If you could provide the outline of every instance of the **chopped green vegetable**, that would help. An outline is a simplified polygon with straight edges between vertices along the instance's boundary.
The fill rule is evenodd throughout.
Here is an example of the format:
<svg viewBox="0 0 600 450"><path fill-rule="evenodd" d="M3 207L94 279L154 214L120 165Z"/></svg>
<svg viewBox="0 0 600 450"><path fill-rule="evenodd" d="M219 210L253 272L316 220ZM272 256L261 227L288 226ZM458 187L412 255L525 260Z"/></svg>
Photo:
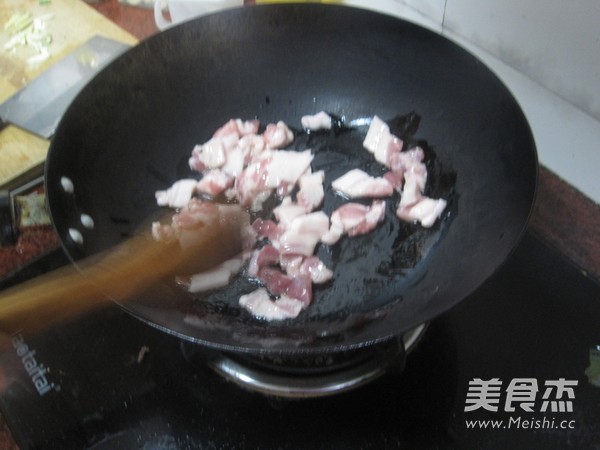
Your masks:
<svg viewBox="0 0 600 450"><path fill-rule="evenodd" d="M38 53L26 59L28 64L37 64L49 58L50 54L49 47L52 42L52 35L46 31L46 21L52 18L54 14L45 14L34 18L31 13L16 13L5 23L4 28L12 37L4 44L4 50L14 50L16 47L25 46L33 50ZM40 1L51 1L49 0L37 0Z"/></svg>
<svg viewBox="0 0 600 450"><path fill-rule="evenodd" d="M33 17L31 13L28 12L24 13L16 13L12 15L10 19L6 22L4 26L4 30L11 34L14 34L22 31L32 25L33 21Z"/></svg>

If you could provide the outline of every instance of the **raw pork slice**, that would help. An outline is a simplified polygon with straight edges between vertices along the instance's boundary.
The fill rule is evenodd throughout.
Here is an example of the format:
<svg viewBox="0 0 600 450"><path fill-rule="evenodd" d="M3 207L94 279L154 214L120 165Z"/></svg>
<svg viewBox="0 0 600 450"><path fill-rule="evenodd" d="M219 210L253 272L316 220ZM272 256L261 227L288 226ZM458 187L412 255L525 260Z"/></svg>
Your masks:
<svg viewBox="0 0 600 450"><path fill-rule="evenodd" d="M185 207L192 197L198 181L194 179L183 179L177 181L170 187L166 190L157 191L155 195L158 206L166 206L174 208L178 208Z"/></svg>
<svg viewBox="0 0 600 450"><path fill-rule="evenodd" d="M404 207L400 206L396 212L397 216L402 220L410 222L420 222L421 226L429 229L441 215L447 204L446 200L442 199L434 199L424 196L417 202L410 206Z"/></svg>
<svg viewBox="0 0 600 450"><path fill-rule="evenodd" d="M370 206L357 203L346 203L333 212L331 218L331 229L323 236L322 241L330 245L336 242L344 233L350 236L354 236L368 233L376 227L383 219L385 215L385 201L381 200L375 200Z"/></svg>
<svg viewBox="0 0 600 450"><path fill-rule="evenodd" d="M389 162L393 155L400 152L402 150L403 144L402 140L391 133L388 125L382 120L378 116L374 116L369 127L367 134L363 142L363 146L374 155L376 161L384 165L389 166Z"/></svg>
<svg viewBox="0 0 600 450"><path fill-rule="evenodd" d="M306 208L301 205L293 203L292 199L288 196L283 199L280 205L273 209L273 213L280 226L284 229L289 228L292 222L295 218L306 214L307 212Z"/></svg>
<svg viewBox="0 0 600 450"><path fill-rule="evenodd" d="M279 240L280 244L280 252L283 254L290 254L307 256L311 256L322 237L329 230L329 217L322 211L312 213L297 217L293 219L289 227L281 236Z"/></svg>
<svg viewBox="0 0 600 450"><path fill-rule="evenodd" d="M213 169L205 173L201 180L197 182L195 190L200 193L208 194L212 196L217 196L233 185L233 178L223 171L217 169Z"/></svg>
<svg viewBox="0 0 600 450"><path fill-rule="evenodd" d="M390 196L394 190L394 186L386 178L380 177L373 177L359 169L353 169L332 182L332 188L350 198L381 197Z"/></svg>
<svg viewBox="0 0 600 450"><path fill-rule="evenodd" d="M307 173L301 176L299 180L299 186L300 188L296 196L298 204L303 206L306 212L310 212L320 206L324 198L324 189L323 184L325 172L323 171L319 171L314 173Z"/></svg>
<svg viewBox="0 0 600 450"><path fill-rule="evenodd" d="M232 276L236 274L241 268L243 263L241 258L236 258L225 261L212 269L191 276L188 282L184 281L182 283L187 287L188 291L194 293L201 292L226 286L229 282Z"/></svg>
<svg viewBox="0 0 600 450"><path fill-rule="evenodd" d="M295 184L299 180L301 176L309 170L313 157L310 150L306 150L301 152L280 150L279 151L270 151L266 166L267 176L265 182L266 186L275 189L279 187L282 183Z"/></svg>
<svg viewBox="0 0 600 450"><path fill-rule="evenodd" d="M306 258L305 258L299 268L299 273L302 274L307 273L310 277L311 281L316 284L322 284L332 279L334 273L316 256L311 256Z"/></svg>
<svg viewBox="0 0 600 450"><path fill-rule="evenodd" d="M238 303L255 317L269 321L278 320L282 320L297 317L304 305L299 300L293 299L283 295L278 299L273 301L265 288L260 288L250 293L241 296Z"/></svg>
<svg viewBox="0 0 600 450"><path fill-rule="evenodd" d="M294 139L293 133L282 120L274 124L268 124L263 134L263 137L267 148L275 149L282 148L291 143Z"/></svg>
<svg viewBox="0 0 600 450"><path fill-rule="evenodd" d="M301 118L301 124L304 129L316 131L322 129L331 129L333 122L331 116L324 111L320 111L320 112L314 115L306 115Z"/></svg>

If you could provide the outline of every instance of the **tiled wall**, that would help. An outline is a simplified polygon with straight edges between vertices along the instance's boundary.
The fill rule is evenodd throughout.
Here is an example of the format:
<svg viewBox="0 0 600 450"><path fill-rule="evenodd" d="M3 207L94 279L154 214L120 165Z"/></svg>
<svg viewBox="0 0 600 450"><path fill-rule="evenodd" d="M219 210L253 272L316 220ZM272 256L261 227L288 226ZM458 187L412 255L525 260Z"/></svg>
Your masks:
<svg viewBox="0 0 600 450"><path fill-rule="evenodd" d="M502 78L522 106L533 130L541 163L572 184L595 202L600 202L600 0L348 0L347 4L376 10L411 20L440 33L464 46L479 57Z"/></svg>
<svg viewBox="0 0 600 450"><path fill-rule="evenodd" d="M443 27L448 31L465 38L483 48L504 62L537 81L595 118L600 120L600 4L599 0L505 0L499 1L463 0L448 0L446 4Z"/></svg>

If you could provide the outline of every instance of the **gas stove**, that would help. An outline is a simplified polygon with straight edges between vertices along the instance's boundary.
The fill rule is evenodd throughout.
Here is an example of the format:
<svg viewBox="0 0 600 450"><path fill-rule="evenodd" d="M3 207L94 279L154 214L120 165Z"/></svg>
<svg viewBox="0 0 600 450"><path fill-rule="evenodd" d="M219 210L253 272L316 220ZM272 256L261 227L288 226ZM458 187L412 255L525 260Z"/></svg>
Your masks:
<svg viewBox="0 0 600 450"><path fill-rule="evenodd" d="M412 336L404 363L344 392L307 398L281 396L241 387L235 378L241 372L229 364L230 377L218 370L220 361L232 359L230 355L219 355L148 326L127 314L116 305L39 335L29 335L25 329L11 337L11 345L0 356L0 408L21 449L187 449L208 448L231 449L381 448L492 449L521 448L536 449L600 449L600 286L529 232L504 266L474 294ZM66 258L56 251L56 264L66 263Z"/></svg>

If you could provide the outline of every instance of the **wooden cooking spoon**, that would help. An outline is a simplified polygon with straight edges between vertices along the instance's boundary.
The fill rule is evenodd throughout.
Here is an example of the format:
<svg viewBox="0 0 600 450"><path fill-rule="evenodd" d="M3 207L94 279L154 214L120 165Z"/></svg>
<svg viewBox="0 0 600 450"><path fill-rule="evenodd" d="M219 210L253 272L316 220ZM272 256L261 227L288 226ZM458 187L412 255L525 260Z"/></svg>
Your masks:
<svg viewBox="0 0 600 450"><path fill-rule="evenodd" d="M210 222L201 224L193 232L194 240L186 239L185 248L178 242L168 244L155 242L147 231L132 238L102 254L77 262L77 266L67 266L39 277L35 279L0 292L0 331L9 334L25 328L29 331L40 331L49 326L72 319L104 304L109 304L111 300L126 301L150 286L156 280L167 275L188 274L208 269L240 253L244 227L248 222L246 213L239 208L228 207L225 215L221 210Z"/></svg>

